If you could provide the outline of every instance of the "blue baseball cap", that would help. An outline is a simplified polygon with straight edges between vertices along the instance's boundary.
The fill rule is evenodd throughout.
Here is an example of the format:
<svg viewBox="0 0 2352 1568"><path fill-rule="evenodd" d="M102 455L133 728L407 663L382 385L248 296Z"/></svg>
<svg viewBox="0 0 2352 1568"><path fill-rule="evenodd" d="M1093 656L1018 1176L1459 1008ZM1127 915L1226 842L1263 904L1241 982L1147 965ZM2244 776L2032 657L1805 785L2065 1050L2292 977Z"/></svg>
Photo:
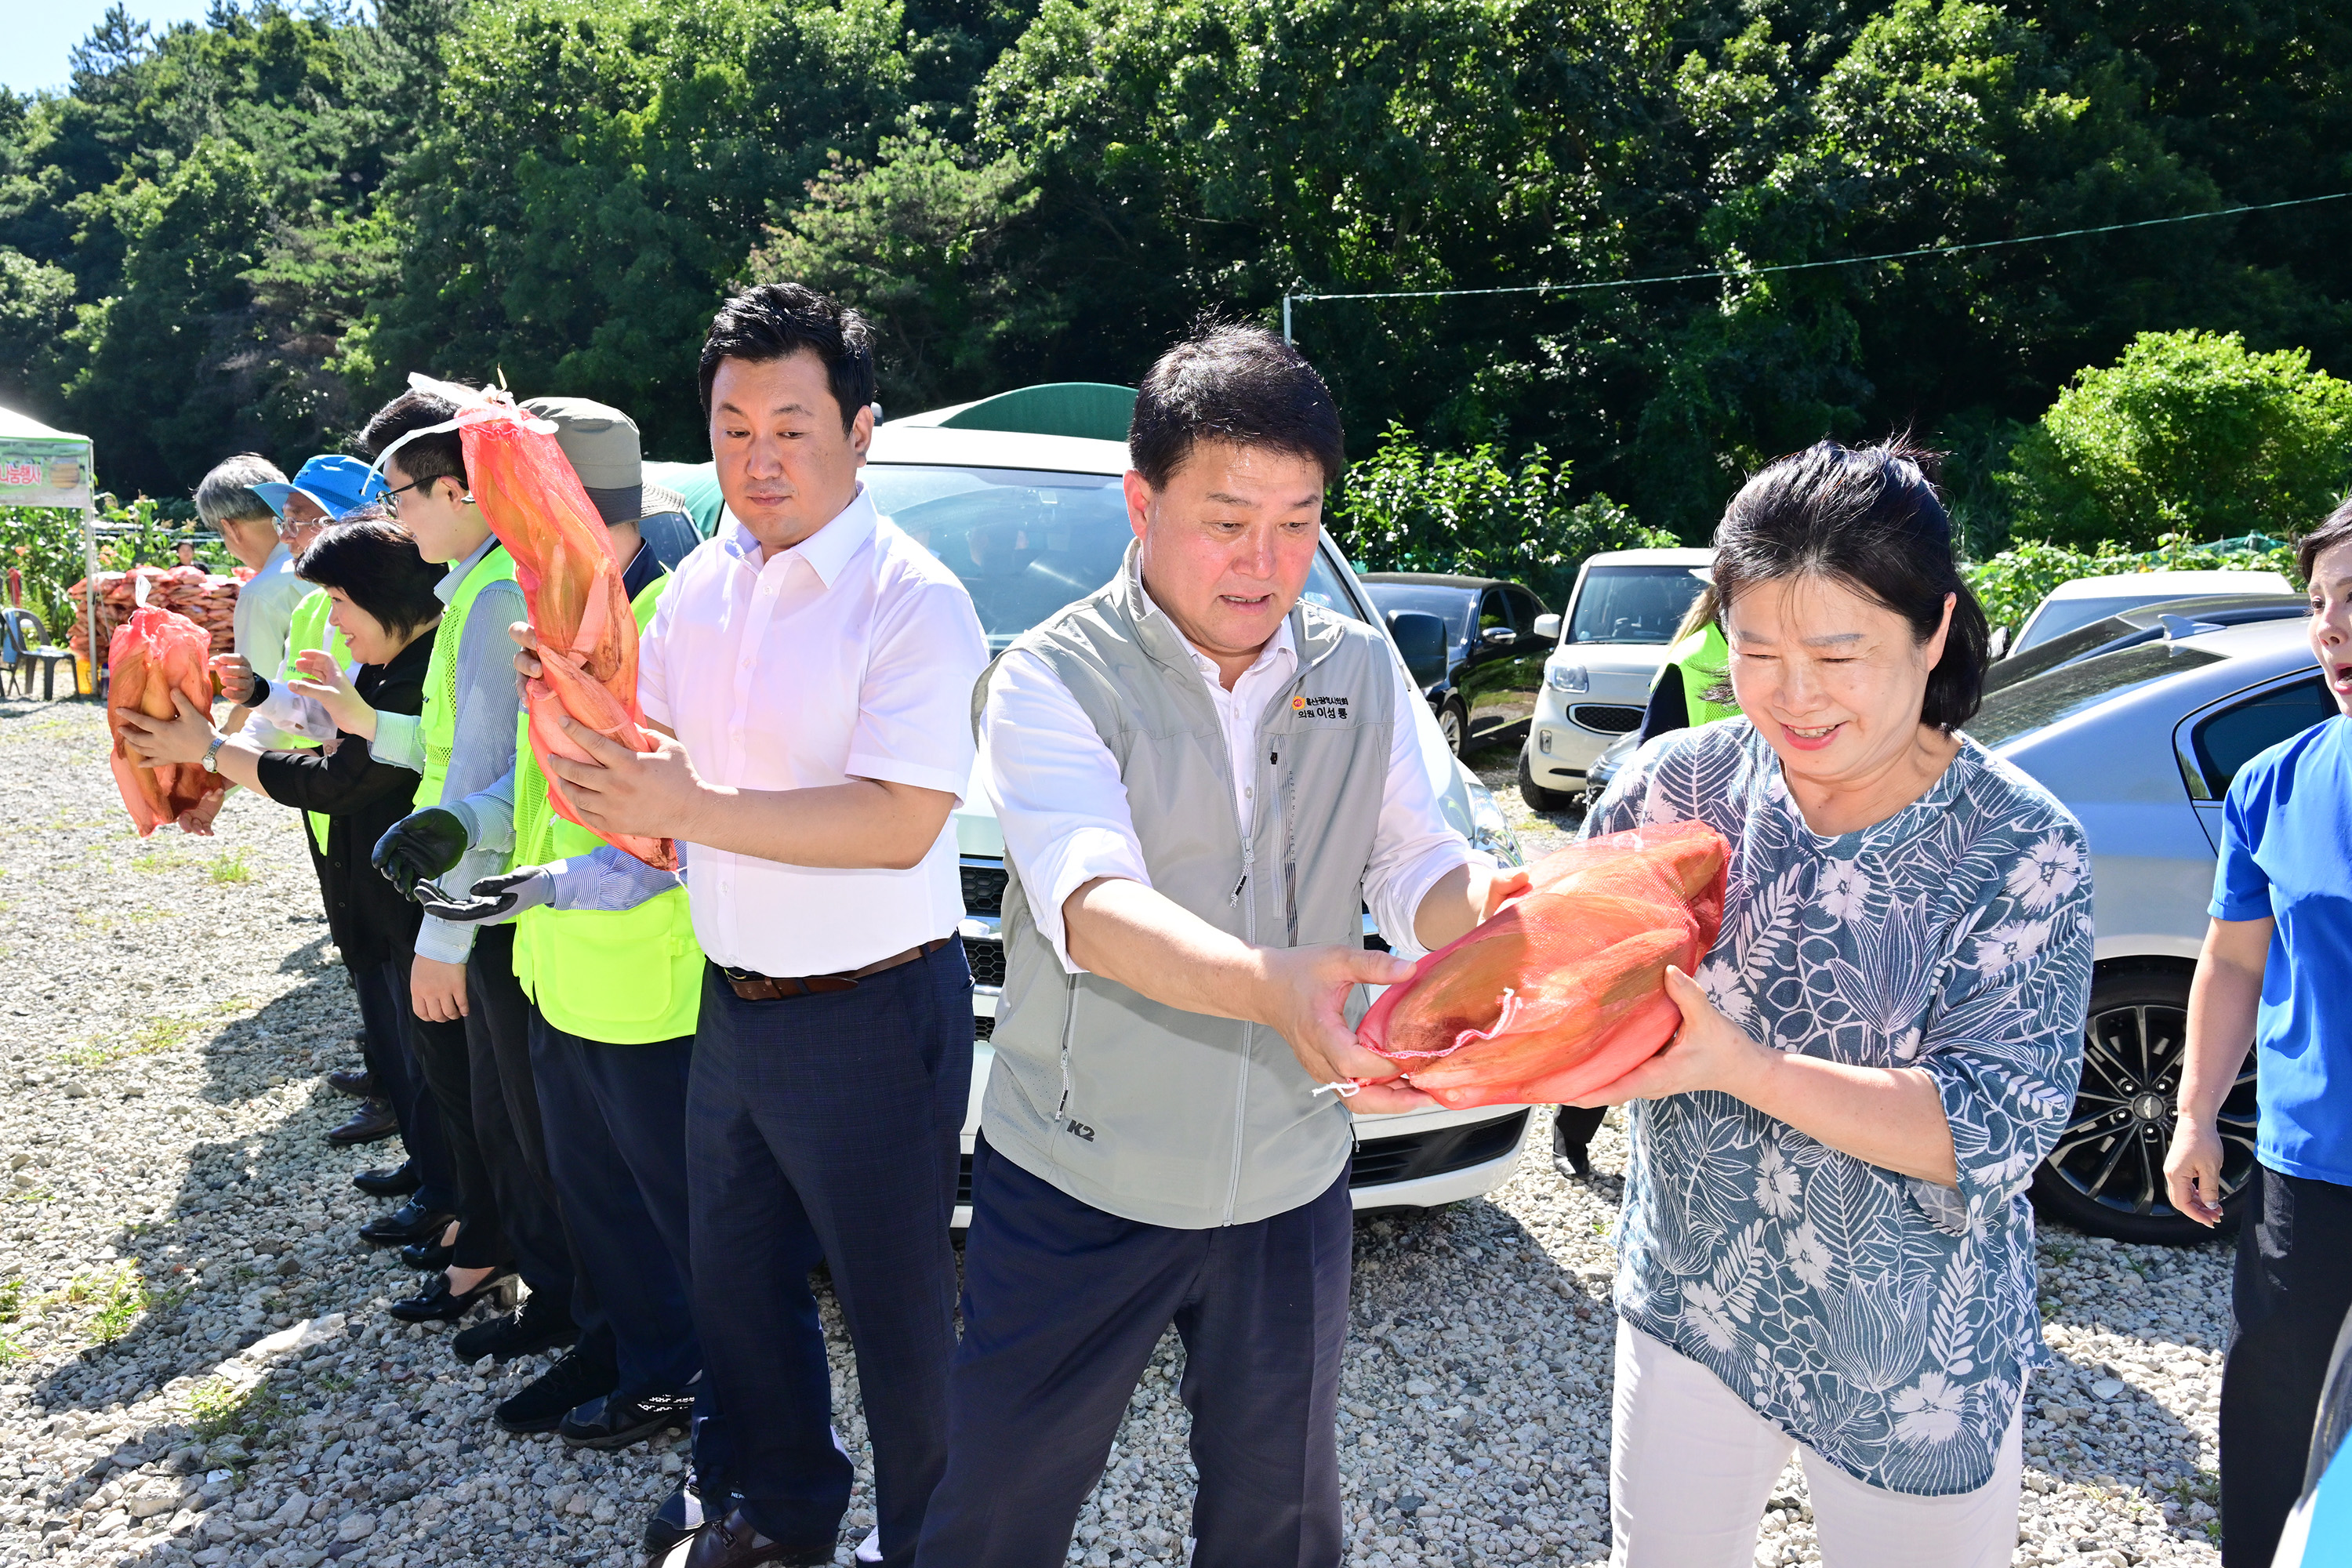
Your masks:
<svg viewBox="0 0 2352 1568"><path fill-rule="evenodd" d="M317 455L307 460L290 482L261 482L250 488L283 520L286 500L298 490L338 521L384 492L386 486L383 479L357 458L337 455Z"/></svg>

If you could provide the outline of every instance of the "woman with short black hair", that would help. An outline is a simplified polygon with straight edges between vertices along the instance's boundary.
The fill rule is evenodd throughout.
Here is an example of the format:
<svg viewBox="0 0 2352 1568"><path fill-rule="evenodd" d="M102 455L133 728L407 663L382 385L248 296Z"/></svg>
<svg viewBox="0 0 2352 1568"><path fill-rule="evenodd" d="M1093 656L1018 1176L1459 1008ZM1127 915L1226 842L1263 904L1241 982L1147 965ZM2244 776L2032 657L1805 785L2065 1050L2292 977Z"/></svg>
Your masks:
<svg viewBox="0 0 2352 1568"><path fill-rule="evenodd" d="M1589 818L1592 835L1689 819L1707 822L1734 846L1721 938L1694 977L1668 971L1684 1025L1671 1046L1592 1099L1633 1105L1633 1148L1621 1234L1612 1480L1616 1562L1675 1568L1747 1568L1766 1498L1793 1450L1801 1451L1825 1564L1985 1568L2009 1563L2016 1537L2023 1381L2041 1347L2027 1183L2061 1130L2076 1084L2092 958L2089 862L2079 826L2042 788L1960 734L1981 693L1987 624L1953 560L1949 522L1916 453L1898 445L1854 450L1825 442L1757 473L1732 500L1717 531L1715 576L1740 717L1656 738L1636 753Z"/></svg>
<svg viewBox="0 0 2352 1568"><path fill-rule="evenodd" d="M473 1214L487 1185L469 1121L453 1124L440 1096L424 1092L421 1059L412 1044L407 978L422 910L373 871L369 857L380 835L409 811L418 774L375 760L364 738L332 731L316 750L267 751L247 735L223 736L202 710L182 696L176 719L128 723L125 742L142 762L196 763L311 817L305 836L324 895L331 931L359 996L371 1067L403 1113L403 1131L414 1155L424 1139L437 1139L447 1149L447 1160L419 1159L422 1171L448 1170L441 1183L428 1179L406 1206L362 1229L363 1237L382 1246L418 1237L417 1252L430 1264L441 1232L454 1215ZM325 652L304 652L299 675L282 683L295 693L351 686L376 710L415 713L421 705L432 637L444 606L435 591L445 568L425 562L404 529L373 509L325 531L298 560L297 574L329 593L331 622L347 645L352 667L342 671ZM494 1221L467 1226L490 1262L505 1260ZM314 722L283 703L278 709L289 722ZM257 679L256 704L271 695Z"/></svg>

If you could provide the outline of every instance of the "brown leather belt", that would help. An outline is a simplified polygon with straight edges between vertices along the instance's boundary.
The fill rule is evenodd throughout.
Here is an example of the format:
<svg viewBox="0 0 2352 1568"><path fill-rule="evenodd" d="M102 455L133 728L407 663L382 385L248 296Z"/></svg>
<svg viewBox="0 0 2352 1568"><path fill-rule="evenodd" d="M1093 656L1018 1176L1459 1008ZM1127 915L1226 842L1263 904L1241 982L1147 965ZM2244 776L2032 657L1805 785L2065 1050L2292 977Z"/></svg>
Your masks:
<svg viewBox="0 0 2352 1568"><path fill-rule="evenodd" d="M952 939L940 937L855 970L811 976L787 977L771 976L719 965L727 983L739 997L749 1002L790 999L817 994L855 990L861 980L904 964L940 950Z"/></svg>

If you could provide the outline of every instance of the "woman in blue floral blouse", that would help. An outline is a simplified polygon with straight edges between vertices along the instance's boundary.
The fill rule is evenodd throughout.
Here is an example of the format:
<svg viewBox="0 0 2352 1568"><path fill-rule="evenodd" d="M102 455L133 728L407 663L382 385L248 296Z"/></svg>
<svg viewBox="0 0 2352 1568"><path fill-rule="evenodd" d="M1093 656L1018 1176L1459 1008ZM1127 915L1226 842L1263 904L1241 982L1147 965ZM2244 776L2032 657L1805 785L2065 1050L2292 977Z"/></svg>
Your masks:
<svg viewBox="0 0 2352 1568"><path fill-rule="evenodd" d="M1759 472L1733 500L1717 531L1716 574L1741 716L1659 738L1642 748L1591 816L1590 833L1697 818L1722 831L1734 850L1722 935L1695 977L1669 972L1685 1023L1674 1044L1597 1098L1632 1104L1633 1151L1621 1230L1612 1464L1613 1563L1638 1568L1748 1568L1766 1496L1793 1450L1801 1448L1827 1568L1985 1568L2010 1563L2015 1540L2026 1370L2042 1358L2027 1184L2060 1131L2075 1089L2093 954L2089 861L2079 826L2053 796L1958 732L1978 707L1988 637L1983 614L1955 568L1947 513L1910 452L1822 444Z"/></svg>

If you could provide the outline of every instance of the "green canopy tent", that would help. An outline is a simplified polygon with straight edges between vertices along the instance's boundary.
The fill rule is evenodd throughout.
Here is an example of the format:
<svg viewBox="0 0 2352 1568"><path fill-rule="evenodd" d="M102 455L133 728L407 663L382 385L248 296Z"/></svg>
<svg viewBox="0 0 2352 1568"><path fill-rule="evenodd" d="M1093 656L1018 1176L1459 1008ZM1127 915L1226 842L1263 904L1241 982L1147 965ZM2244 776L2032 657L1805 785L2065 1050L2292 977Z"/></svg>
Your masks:
<svg viewBox="0 0 2352 1568"><path fill-rule="evenodd" d="M95 549L94 447L89 437L55 430L25 415L0 407L0 504L79 510L83 519L85 613L94 638L98 623L95 609L97 560ZM89 651L94 682L102 668L103 652L93 644ZM63 636L60 628L51 628L52 636Z"/></svg>

